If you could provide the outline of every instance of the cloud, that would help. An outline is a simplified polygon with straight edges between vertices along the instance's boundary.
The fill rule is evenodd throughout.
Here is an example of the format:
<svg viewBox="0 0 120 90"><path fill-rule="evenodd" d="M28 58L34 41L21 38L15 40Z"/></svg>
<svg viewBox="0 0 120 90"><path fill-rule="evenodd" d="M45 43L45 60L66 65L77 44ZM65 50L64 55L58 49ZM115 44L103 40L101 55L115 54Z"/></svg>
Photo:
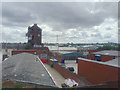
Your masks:
<svg viewBox="0 0 120 90"><path fill-rule="evenodd" d="M27 23L33 21L33 22L35 21L39 22L38 21L49 24L50 25L54 27L58 28L57 25L66 28L72 28L80 26L84 27L95 26L93 25L98 25L103 22L105 18L112 17L117 18L116 15L117 15L115 10L116 10L117 7L114 5L117 5L117 3L80 3L67 3L47 3L30 3L26 2L28 3L23 2L25 3L3 3L3 20L4 18L4 17L8 20L12 22L18 23L18 24L22 22L23 23ZM92 10L95 13L91 13Z"/></svg>
<svg viewBox="0 0 120 90"><path fill-rule="evenodd" d="M20 36L22 36L25 32L26 31L28 26L33 24L34 23L38 23L38 24L43 30L43 41L46 42L55 42L56 38L55 40L56 35L59 35L61 39L60 41L63 42L71 41L72 39L72 42L80 42L83 40L79 40L86 37L86 41L87 41L87 38L98 37L99 37L98 41L103 36L105 36L100 33L103 31L100 31L101 27L100 26L102 25L104 27L106 26L106 29L112 31L113 29L113 27L107 27L107 24L111 23L113 21L109 22L104 21L111 18L116 22L117 20L117 2L73 2L31 2L19 2L21 3L16 2L12 3L8 2L4 2L6 3L3 3L2 8L3 27L10 27L11 31L15 26L22 29L23 27L24 29L22 33L19 32ZM15 33L11 32L10 33L11 37L13 37ZM104 25L101 24L105 23L106 22L106 25ZM16 40L11 39L11 41L15 41ZM91 33L93 32L97 33L95 34ZM49 36L49 40L47 39ZM15 30L16 29L12 30L15 31ZM89 33L87 32L90 31ZM7 35L6 38L7 40Z"/></svg>
<svg viewBox="0 0 120 90"><path fill-rule="evenodd" d="M24 31L24 28L17 28L17 27L13 29L13 28L5 28L6 27L2 28L2 39L4 42L8 41L7 42L11 42L12 41L12 42L25 42L26 41L27 37L25 36L25 34L27 31ZM16 28L17 28L17 29Z"/></svg>
<svg viewBox="0 0 120 90"><path fill-rule="evenodd" d="M109 38L107 39L111 38L111 34L107 34L103 37L105 38Z"/></svg>

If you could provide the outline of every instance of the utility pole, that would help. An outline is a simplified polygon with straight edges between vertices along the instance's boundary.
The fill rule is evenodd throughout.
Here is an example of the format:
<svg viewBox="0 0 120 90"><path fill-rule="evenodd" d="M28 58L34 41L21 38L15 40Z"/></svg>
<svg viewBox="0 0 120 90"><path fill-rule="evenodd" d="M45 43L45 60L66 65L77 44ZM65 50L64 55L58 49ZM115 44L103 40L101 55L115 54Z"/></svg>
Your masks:
<svg viewBox="0 0 120 90"><path fill-rule="evenodd" d="M59 52L59 46L58 39L58 35L56 36L57 38L56 42L57 46L57 52Z"/></svg>
<svg viewBox="0 0 120 90"><path fill-rule="evenodd" d="M8 51L7 46L7 41L6 39L5 48L5 53L7 54Z"/></svg>

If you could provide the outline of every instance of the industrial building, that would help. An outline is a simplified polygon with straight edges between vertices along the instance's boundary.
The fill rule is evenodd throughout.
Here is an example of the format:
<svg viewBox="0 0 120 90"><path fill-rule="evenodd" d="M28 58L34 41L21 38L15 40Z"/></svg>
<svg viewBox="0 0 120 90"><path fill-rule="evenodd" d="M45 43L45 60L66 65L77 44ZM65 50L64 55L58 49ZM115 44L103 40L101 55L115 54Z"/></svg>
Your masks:
<svg viewBox="0 0 120 90"><path fill-rule="evenodd" d="M112 50L93 50L92 52L92 49L89 53L89 59L94 60L105 62L110 60L115 59L119 57L120 57L118 53L120 53L120 51Z"/></svg>
<svg viewBox="0 0 120 90"><path fill-rule="evenodd" d="M108 87L106 88L118 88L120 86L119 75L120 66L119 65L119 58L104 62L101 62L88 59L82 58L78 58L78 75L84 77L90 82L95 85L100 84L104 84Z"/></svg>
<svg viewBox="0 0 120 90"><path fill-rule="evenodd" d="M113 50L91 50L89 51L89 55L88 59L84 58L78 58L78 75L84 77L93 84L95 85L100 84L107 84L105 85L109 88L118 88L119 85L118 84L120 84L120 83L118 83L119 81L119 72L120 68L119 63L120 57L118 53L119 53L119 51Z"/></svg>
<svg viewBox="0 0 120 90"><path fill-rule="evenodd" d="M70 51L68 52L72 51L76 52L77 50L77 48L73 47L64 47L52 46L46 46L48 47L50 51Z"/></svg>
<svg viewBox="0 0 120 90"><path fill-rule="evenodd" d="M6 60L2 62L2 79L3 83L6 81L10 80L14 81L12 82L17 85L17 84L21 86L22 85L30 86L35 87L56 87L55 83L50 74L49 73L49 72L44 65L40 60L38 56L36 55L31 54L27 53L19 53L21 54L17 54L10 57ZM12 87L12 85L10 85L10 84L6 82L6 84L3 84L3 88L9 86L7 87Z"/></svg>
<svg viewBox="0 0 120 90"><path fill-rule="evenodd" d="M65 60L75 60L79 57L87 57L87 54L81 53L82 52L77 52L77 48L73 47L64 47L52 46L48 46L49 50L52 54L51 53L52 58L54 58L58 60L58 61Z"/></svg>
<svg viewBox="0 0 120 90"><path fill-rule="evenodd" d="M36 55L38 55L38 56L43 63L47 63L48 56L49 50L47 47L42 47L38 49L28 50L14 50L12 51L12 55L20 54L21 53L28 53Z"/></svg>

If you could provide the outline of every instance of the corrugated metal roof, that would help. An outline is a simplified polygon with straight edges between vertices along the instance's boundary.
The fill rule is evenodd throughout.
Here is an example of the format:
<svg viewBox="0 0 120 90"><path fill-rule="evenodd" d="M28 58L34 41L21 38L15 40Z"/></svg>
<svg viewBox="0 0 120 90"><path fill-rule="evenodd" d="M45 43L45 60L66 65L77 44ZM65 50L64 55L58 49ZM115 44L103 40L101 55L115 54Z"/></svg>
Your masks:
<svg viewBox="0 0 120 90"><path fill-rule="evenodd" d="M94 52L91 54L98 54L105 55L114 56L118 56L119 54L117 53L120 53L120 51L110 50L102 50L104 51Z"/></svg>
<svg viewBox="0 0 120 90"><path fill-rule="evenodd" d="M62 55L64 56L83 56L83 54L82 53L72 52L73 53L68 53Z"/></svg>
<svg viewBox="0 0 120 90"><path fill-rule="evenodd" d="M10 79L15 80L13 81L18 81L18 80L23 82L24 80L24 82L35 83L35 84L55 87L55 84L51 77L45 68L42 63L39 59L38 56L32 54L26 53L22 53L20 54L14 55L11 57L7 59L8 60L2 62L2 74L3 78L2 78L3 80Z"/></svg>

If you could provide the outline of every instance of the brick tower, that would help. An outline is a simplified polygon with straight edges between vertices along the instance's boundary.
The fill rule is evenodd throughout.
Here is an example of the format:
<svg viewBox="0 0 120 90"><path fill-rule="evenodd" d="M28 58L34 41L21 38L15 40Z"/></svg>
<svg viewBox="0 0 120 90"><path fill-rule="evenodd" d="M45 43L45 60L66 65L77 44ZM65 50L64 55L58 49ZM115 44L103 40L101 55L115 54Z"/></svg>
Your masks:
<svg viewBox="0 0 120 90"><path fill-rule="evenodd" d="M28 38L28 43L30 43L31 44L33 48L37 48L42 47L42 29L37 26L37 24L34 24L31 28L29 25L28 29L28 33L26 34Z"/></svg>

